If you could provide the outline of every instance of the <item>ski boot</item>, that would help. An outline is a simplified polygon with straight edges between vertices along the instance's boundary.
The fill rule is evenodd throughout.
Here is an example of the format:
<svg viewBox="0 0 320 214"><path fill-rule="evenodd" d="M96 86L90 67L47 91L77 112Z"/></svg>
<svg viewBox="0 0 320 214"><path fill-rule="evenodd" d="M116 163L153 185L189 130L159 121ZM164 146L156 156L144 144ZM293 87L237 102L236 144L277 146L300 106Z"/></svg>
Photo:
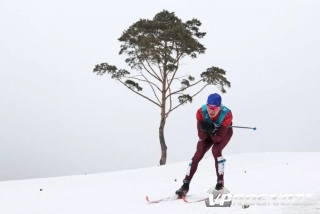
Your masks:
<svg viewBox="0 0 320 214"><path fill-rule="evenodd" d="M219 181L219 179L216 185L215 189L219 191L220 190L224 187L224 181L222 180Z"/></svg>
<svg viewBox="0 0 320 214"><path fill-rule="evenodd" d="M178 198L182 199L181 198L186 196L189 190L189 185L190 181L186 180L183 180L183 184L180 189L175 192L175 193L178 197Z"/></svg>

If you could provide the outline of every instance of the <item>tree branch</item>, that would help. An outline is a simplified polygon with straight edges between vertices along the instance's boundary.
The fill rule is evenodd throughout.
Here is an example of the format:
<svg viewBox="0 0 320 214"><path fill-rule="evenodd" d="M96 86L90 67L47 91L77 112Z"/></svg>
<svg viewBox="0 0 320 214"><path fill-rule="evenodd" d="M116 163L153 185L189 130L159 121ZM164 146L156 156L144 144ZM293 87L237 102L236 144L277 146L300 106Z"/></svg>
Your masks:
<svg viewBox="0 0 320 214"><path fill-rule="evenodd" d="M181 82L179 79L187 77L189 75L186 75L182 76L173 78L176 79L180 81Z"/></svg>
<svg viewBox="0 0 320 214"><path fill-rule="evenodd" d="M147 80L144 80L134 77L128 77L126 78L138 80L144 82L148 82L148 83L153 85L161 92L160 88L154 83L153 83L149 81L148 81L144 75L136 75L138 76L142 76Z"/></svg>
<svg viewBox="0 0 320 214"><path fill-rule="evenodd" d="M155 85L158 89L161 93L161 91L158 87L158 85L157 87L154 83L150 84L152 83L146 79L148 78L144 77L146 76L142 74L142 71L141 74L145 79L146 82L148 82L153 91L154 94L159 103L160 106L161 104L161 103L152 85Z"/></svg>
<svg viewBox="0 0 320 214"><path fill-rule="evenodd" d="M199 80L199 81L184 88L174 92L170 93L166 98L167 100L168 96L169 96L180 92L186 90L186 89L191 87L197 84L202 81L204 80L202 79Z"/></svg>
<svg viewBox="0 0 320 214"><path fill-rule="evenodd" d="M162 82L161 78L159 77L153 69L152 70L154 74L151 73L146 67L139 57L136 58L138 59L140 63L147 72L156 79L161 82ZM134 48L136 53L137 52L138 52L136 48ZM147 60L146 60L148 64L149 64Z"/></svg>
<svg viewBox="0 0 320 214"><path fill-rule="evenodd" d="M139 58L140 63L149 74L156 79L161 82L162 82L161 78L153 71L155 74L152 74L146 67L143 63L143 61L142 63L140 59Z"/></svg>
<svg viewBox="0 0 320 214"><path fill-rule="evenodd" d="M168 84L166 91L168 90L168 87L169 89L172 83L175 78L174 78L177 72L179 65L180 58L184 55L183 54L182 52L179 56L179 48L178 50L177 45L175 48L177 52L176 53L176 58L177 68L176 68L170 81ZM172 45L173 47L174 45L174 40Z"/></svg>
<svg viewBox="0 0 320 214"><path fill-rule="evenodd" d="M180 58L182 55L182 53L179 57L178 53L179 55L179 52L177 52L176 60L177 66L177 68L176 68L170 81L168 84L166 91L168 90L168 87L169 89L175 76L177 72L179 66L179 62Z"/></svg>
<svg viewBox="0 0 320 214"><path fill-rule="evenodd" d="M199 91L192 96L191 95L192 99L194 97L202 91L205 87L209 85L210 84L206 84L206 85L202 87Z"/></svg>
<svg viewBox="0 0 320 214"><path fill-rule="evenodd" d="M164 77L163 72L161 68L160 64L156 65L158 68L160 72L162 80Z"/></svg>
<svg viewBox="0 0 320 214"><path fill-rule="evenodd" d="M172 108L172 95L170 95L170 106L168 112L171 112ZM167 118L169 114L170 113L165 113L165 118ZM169 86L169 94L171 94L171 89ZM168 80L167 78L167 82L168 84Z"/></svg>
<svg viewBox="0 0 320 214"><path fill-rule="evenodd" d="M168 117L169 113L170 113L174 110L178 108L180 106L184 104L185 103L181 103L179 104L172 109L166 113L166 117ZM206 85L202 87L199 91L192 96L191 95L192 99L194 97L202 91L205 87L209 85L210 84L206 84Z"/></svg>
<svg viewBox="0 0 320 214"><path fill-rule="evenodd" d="M142 76L143 75L135 75L131 77L130 78Z"/></svg>
<svg viewBox="0 0 320 214"><path fill-rule="evenodd" d="M137 92L126 85L125 83L118 79L118 81L128 88L129 89L135 93L139 95L153 103L159 107L161 107L159 104L147 97L143 95L138 92Z"/></svg>
<svg viewBox="0 0 320 214"><path fill-rule="evenodd" d="M158 78L161 79L153 69L150 65L147 59L146 61L149 67ZM163 81L162 79L161 82Z"/></svg>

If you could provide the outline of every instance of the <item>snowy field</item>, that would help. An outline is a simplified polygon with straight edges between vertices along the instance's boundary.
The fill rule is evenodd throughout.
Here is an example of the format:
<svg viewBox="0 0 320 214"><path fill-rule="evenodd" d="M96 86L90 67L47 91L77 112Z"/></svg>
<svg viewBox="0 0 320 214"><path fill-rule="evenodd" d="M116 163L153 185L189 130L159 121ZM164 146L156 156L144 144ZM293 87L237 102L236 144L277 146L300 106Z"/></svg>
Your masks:
<svg viewBox="0 0 320 214"><path fill-rule="evenodd" d="M220 208L206 207L204 202L188 204L181 200L170 201L153 204L148 204L145 198L147 194L151 200L171 196L181 186L188 163L184 162L146 168L96 174L13 181L0 182L0 214L85 214L140 213L145 214L168 213L195 214L206 213L315 213L320 213L320 165L320 153L246 153L248 154L226 155L225 184L231 193L244 194L312 194L309 204L304 205L280 206L262 206L254 205L245 210L238 206L232 206L228 208ZM191 184L189 194L192 194L194 198L207 195L207 190L214 186L216 178L214 171L213 158L209 157L202 160Z"/></svg>

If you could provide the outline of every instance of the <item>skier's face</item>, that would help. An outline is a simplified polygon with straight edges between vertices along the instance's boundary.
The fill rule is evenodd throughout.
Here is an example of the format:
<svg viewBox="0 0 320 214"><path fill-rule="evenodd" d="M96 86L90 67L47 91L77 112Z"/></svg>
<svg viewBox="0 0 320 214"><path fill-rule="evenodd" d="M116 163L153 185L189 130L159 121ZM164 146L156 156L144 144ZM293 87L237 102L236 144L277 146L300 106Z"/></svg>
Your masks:
<svg viewBox="0 0 320 214"><path fill-rule="evenodd" d="M209 114L210 118L214 118L219 112L221 108L220 106L211 106L207 105L207 110Z"/></svg>

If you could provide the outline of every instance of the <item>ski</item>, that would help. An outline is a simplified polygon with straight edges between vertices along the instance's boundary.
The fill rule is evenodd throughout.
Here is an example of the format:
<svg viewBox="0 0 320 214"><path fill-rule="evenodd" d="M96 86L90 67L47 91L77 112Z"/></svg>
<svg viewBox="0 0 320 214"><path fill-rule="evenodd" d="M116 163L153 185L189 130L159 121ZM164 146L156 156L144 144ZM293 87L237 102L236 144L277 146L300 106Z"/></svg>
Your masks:
<svg viewBox="0 0 320 214"><path fill-rule="evenodd" d="M215 190L215 187L213 187L206 192L213 194L214 194L214 198L218 197L220 195L218 194L229 193L229 190L224 187L222 188L224 189L219 190ZM182 198L184 202L189 203L195 203L200 202L207 201L209 200L209 196L202 196L202 198L188 200L184 197Z"/></svg>
<svg viewBox="0 0 320 214"><path fill-rule="evenodd" d="M176 195L174 196L168 197L155 200L150 200L148 196L146 196L146 199L148 203L158 203L164 201L172 201L178 199L179 199Z"/></svg>
<svg viewBox="0 0 320 214"><path fill-rule="evenodd" d="M205 201L209 199L209 197L206 197L198 199L191 200L187 200L186 197L182 197L183 201L187 203L195 203Z"/></svg>
<svg viewBox="0 0 320 214"><path fill-rule="evenodd" d="M147 197L146 195L146 199L148 203L157 203L165 201L172 201L180 199L183 199L181 198L176 195L173 196L167 197L155 200L150 200L148 195ZM188 195L186 196L187 198L191 196L193 195Z"/></svg>

